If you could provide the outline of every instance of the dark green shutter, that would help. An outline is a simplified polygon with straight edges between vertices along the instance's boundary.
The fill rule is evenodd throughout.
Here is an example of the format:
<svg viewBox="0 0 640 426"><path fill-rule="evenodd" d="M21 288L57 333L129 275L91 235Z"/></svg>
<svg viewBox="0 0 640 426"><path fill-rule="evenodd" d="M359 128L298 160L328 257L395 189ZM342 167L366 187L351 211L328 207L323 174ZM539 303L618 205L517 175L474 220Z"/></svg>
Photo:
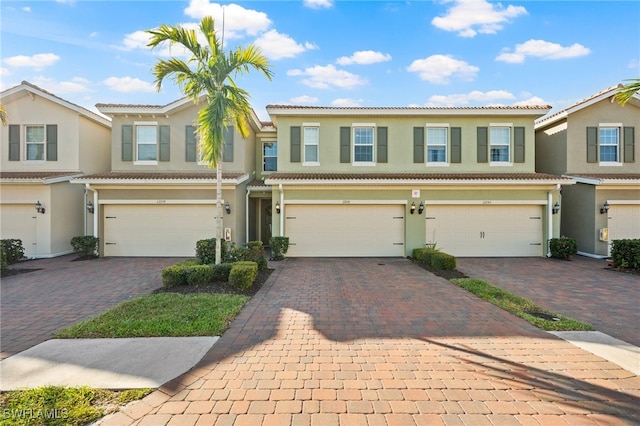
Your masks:
<svg viewBox="0 0 640 426"><path fill-rule="evenodd" d="M388 127L377 127L377 163L387 163L388 159Z"/></svg>
<svg viewBox="0 0 640 426"><path fill-rule="evenodd" d="M57 161L57 146L58 142L57 135L57 125L46 125L46 161Z"/></svg>
<svg viewBox="0 0 640 426"><path fill-rule="evenodd" d="M9 161L20 161L20 125L9 125L9 153L8 157Z"/></svg>
<svg viewBox="0 0 640 426"><path fill-rule="evenodd" d="M461 163L461 127L451 127L451 146L450 163Z"/></svg>
<svg viewBox="0 0 640 426"><path fill-rule="evenodd" d="M633 163L635 160L634 151L635 147L634 138L634 127L624 127L623 131L624 143L624 163Z"/></svg>
<svg viewBox="0 0 640 426"><path fill-rule="evenodd" d="M477 163L488 163L488 127L477 127Z"/></svg>
<svg viewBox="0 0 640 426"><path fill-rule="evenodd" d="M122 132L121 151L122 149L121 158L122 161L133 161L133 125L122 125Z"/></svg>
<svg viewBox="0 0 640 426"><path fill-rule="evenodd" d="M413 163L422 163L425 161L424 152L424 131L425 131L423 127L413 127Z"/></svg>
<svg viewBox="0 0 640 426"><path fill-rule="evenodd" d="M185 128L185 162L196 162L197 152L197 141L195 131L196 130L195 126L187 125Z"/></svg>
<svg viewBox="0 0 640 426"><path fill-rule="evenodd" d="M290 131L290 162L295 163L301 161L301 126L291 126Z"/></svg>
<svg viewBox="0 0 640 426"><path fill-rule="evenodd" d="M223 162L234 162L234 126L227 126L224 130L224 137L223 158Z"/></svg>
<svg viewBox="0 0 640 426"><path fill-rule="evenodd" d="M170 126L166 125L159 125L159 161L170 161Z"/></svg>
<svg viewBox="0 0 640 426"><path fill-rule="evenodd" d="M598 142L597 138L598 132L598 127L587 127L587 163L594 163L598 162Z"/></svg>
<svg viewBox="0 0 640 426"><path fill-rule="evenodd" d="M351 136L351 127L340 127L340 163L348 163L351 161L350 158L351 146L350 142Z"/></svg>
<svg viewBox="0 0 640 426"><path fill-rule="evenodd" d="M525 163L525 127L514 127L514 163Z"/></svg>

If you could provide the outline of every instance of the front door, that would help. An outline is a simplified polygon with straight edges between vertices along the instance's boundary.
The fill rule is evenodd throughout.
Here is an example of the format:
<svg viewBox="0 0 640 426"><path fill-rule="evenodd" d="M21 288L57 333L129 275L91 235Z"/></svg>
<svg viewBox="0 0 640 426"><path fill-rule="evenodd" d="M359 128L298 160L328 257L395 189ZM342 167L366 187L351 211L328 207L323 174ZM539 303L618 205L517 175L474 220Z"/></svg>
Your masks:
<svg viewBox="0 0 640 426"><path fill-rule="evenodd" d="M261 217L260 221L261 225L261 240L264 246L268 246L270 239L272 235L271 231L272 229L272 208L270 199L261 200Z"/></svg>

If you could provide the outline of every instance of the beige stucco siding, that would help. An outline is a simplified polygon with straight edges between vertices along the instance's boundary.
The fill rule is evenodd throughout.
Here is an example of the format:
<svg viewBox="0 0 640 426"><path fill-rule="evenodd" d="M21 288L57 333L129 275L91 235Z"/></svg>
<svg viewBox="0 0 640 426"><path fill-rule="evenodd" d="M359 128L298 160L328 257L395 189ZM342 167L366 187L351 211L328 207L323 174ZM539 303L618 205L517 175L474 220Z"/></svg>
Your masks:
<svg viewBox="0 0 640 426"><path fill-rule="evenodd" d="M83 187L79 185L74 185L67 182L50 185L51 197L51 206L50 210L51 216L51 249L52 253L61 253L73 251L70 243L71 237L84 235L84 192Z"/></svg>
<svg viewBox="0 0 640 426"><path fill-rule="evenodd" d="M110 155L111 151L111 130L95 122L82 118L79 122L79 169L86 174L108 171L111 165L111 159Z"/></svg>
<svg viewBox="0 0 640 426"><path fill-rule="evenodd" d="M539 172L560 175L567 172L566 168L568 151L567 146L567 129L566 122L562 122L536 131L535 140L535 147L536 171Z"/></svg>

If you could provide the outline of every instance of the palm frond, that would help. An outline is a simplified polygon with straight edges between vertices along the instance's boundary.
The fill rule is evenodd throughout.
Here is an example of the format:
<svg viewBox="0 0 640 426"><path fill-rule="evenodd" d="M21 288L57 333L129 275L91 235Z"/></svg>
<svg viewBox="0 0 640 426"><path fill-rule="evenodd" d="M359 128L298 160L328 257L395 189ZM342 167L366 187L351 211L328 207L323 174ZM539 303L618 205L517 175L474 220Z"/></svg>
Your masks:
<svg viewBox="0 0 640 426"><path fill-rule="evenodd" d="M615 99L620 105L624 105L629 102L636 93L640 93L640 78L636 79L632 79L626 80L631 82L621 87L619 92L615 94Z"/></svg>

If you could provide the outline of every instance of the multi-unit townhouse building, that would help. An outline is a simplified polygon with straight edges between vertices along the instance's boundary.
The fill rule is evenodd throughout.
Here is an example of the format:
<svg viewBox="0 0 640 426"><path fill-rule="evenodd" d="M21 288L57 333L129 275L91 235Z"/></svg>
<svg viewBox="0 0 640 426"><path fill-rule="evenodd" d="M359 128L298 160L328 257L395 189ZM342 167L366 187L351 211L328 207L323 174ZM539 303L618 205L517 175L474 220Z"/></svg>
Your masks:
<svg viewBox="0 0 640 426"><path fill-rule="evenodd" d="M109 169L111 124L109 120L82 107L71 103L28 82L19 84L0 93L0 100L7 113L8 125L0 128L0 236L4 239L14 238L22 240L26 257L51 257L72 252L70 241L73 236L94 232L86 220L88 212L85 206L84 188L69 183L73 178Z"/></svg>
<svg viewBox="0 0 640 426"><path fill-rule="evenodd" d="M636 93L625 106L618 105L614 97L621 87L616 85L553 114L541 118L536 121L536 167L538 171L560 175L573 179L577 184L562 189L561 234L577 239L579 253L604 258L610 254L611 242L616 239L640 238L640 145L637 141L640 129L640 95Z"/></svg>

